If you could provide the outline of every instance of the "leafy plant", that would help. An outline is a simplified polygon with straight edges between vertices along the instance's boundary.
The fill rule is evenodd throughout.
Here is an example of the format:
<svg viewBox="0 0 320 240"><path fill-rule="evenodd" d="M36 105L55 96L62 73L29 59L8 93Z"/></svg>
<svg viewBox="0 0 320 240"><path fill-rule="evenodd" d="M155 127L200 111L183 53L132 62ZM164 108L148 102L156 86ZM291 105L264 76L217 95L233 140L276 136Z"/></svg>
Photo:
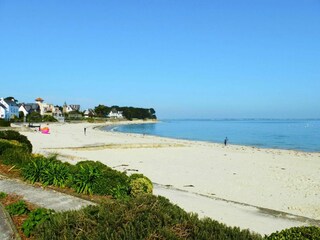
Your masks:
<svg viewBox="0 0 320 240"><path fill-rule="evenodd" d="M17 215L28 214L30 211L27 206L25 202L21 200L20 200L16 202L6 206L6 210L8 211L10 215Z"/></svg>
<svg viewBox="0 0 320 240"><path fill-rule="evenodd" d="M22 174L24 178L32 183L38 182L42 182L44 174L44 172L50 162L49 160L44 157L35 157L31 162L24 167L22 169Z"/></svg>
<svg viewBox="0 0 320 240"><path fill-rule="evenodd" d="M73 174L72 178L73 186L77 193L89 194L93 194L92 188L95 183L100 175L101 173L97 167L90 165L82 164L84 165L79 165L76 172Z"/></svg>
<svg viewBox="0 0 320 240"><path fill-rule="evenodd" d="M46 186L48 185L52 185L60 187L65 187L67 182L69 178L69 169L65 164L58 162L50 162L43 170L42 176L41 179L42 183Z"/></svg>
<svg viewBox="0 0 320 240"><path fill-rule="evenodd" d="M49 216L53 214L54 212L54 210L47 209L43 208L39 208L35 210L30 212L27 219L23 222L22 227L22 229L26 237L30 237L36 226L40 224L49 219Z"/></svg>
<svg viewBox="0 0 320 240"><path fill-rule="evenodd" d="M7 193L3 192L0 192L0 199L6 198L7 197Z"/></svg>

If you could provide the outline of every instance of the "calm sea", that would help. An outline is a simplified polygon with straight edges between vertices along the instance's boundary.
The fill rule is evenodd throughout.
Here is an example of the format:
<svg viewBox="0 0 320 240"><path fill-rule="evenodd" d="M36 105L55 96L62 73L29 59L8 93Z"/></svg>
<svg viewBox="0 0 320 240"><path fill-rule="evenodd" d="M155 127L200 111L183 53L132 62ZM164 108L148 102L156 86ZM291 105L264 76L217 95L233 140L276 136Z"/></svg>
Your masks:
<svg viewBox="0 0 320 240"><path fill-rule="evenodd" d="M227 136L230 144L246 145L267 148L289 149L312 152L320 152L320 120L162 120L161 122L153 124L143 124L121 125L111 128L104 129L109 130L123 132L144 134L175 138L193 140L208 141L218 143L222 143Z"/></svg>

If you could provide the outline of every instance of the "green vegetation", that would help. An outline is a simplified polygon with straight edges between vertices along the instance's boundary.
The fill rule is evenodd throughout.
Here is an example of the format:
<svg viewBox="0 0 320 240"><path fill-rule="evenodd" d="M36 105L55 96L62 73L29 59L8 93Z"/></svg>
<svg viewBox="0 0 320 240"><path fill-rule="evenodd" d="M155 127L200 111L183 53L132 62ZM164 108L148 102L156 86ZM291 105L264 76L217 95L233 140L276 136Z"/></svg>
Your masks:
<svg viewBox="0 0 320 240"><path fill-rule="evenodd" d="M189 214L177 206L172 204L166 199L162 197L156 197L152 195L145 195L126 201L107 202L98 206L90 206L78 211L72 211L51 215L48 220L39 225L35 230L35 239L89 239L138 239L226 239L245 240L252 239L252 240L263 239L260 235L253 234L246 230L241 230L238 228L232 228L209 219L199 220L197 215Z"/></svg>
<svg viewBox="0 0 320 240"><path fill-rule="evenodd" d="M21 200L18 201L7 206L6 205L6 210L8 211L10 215L20 215L29 213L30 211L27 206L25 202Z"/></svg>
<svg viewBox="0 0 320 240"><path fill-rule="evenodd" d="M135 197L142 194L152 194L153 189L153 185L150 179L141 174L132 174L129 178L130 194Z"/></svg>
<svg viewBox="0 0 320 240"><path fill-rule="evenodd" d="M40 113L36 112L31 112L33 113L28 114L26 118L27 122L42 122L42 115L41 117Z"/></svg>
<svg viewBox="0 0 320 240"><path fill-rule="evenodd" d="M293 240L319 240L320 238L320 227L312 226L304 226L302 227L295 227L283 230L279 232L273 233L269 236L265 238L268 240L288 240L286 239Z"/></svg>
<svg viewBox="0 0 320 240"><path fill-rule="evenodd" d="M7 193L3 192L0 192L0 199L6 198L7 197Z"/></svg>
<svg viewBox="0 0 320 240"><path fill-rule="evenodd" d="M3 151L1 158L3 164L4 163L6 165L14 165L23 166L31 161L31 154L23 147L15 147L13 148L7 148L7 149Z"/></svg>
<svg viewBox="0 0 320 240"><path fill-rule="evenodd" d="M97 116L100 117L106 117L110 112L113 109L117 111L122 111L123 113L123 115L126 119L131 120L135 118L138 119L156 119L155 111L153 108L147 109L149 108L141 108L129 107L125 107L113 106L109 107L102 105L98 105L94 110Z"/></svg>
<svg viewBox="0 0 320 240"><path fill-rule="evenodd" d="M0 127L10 127L10 121L4 120L5 119L0 119Z"/></svg>
<svg viewBox="0 0 320 240"><path fill-rule="evenodd" d="M27 148L30 154L32 151L32 145L31 143L26 136L23 135L18 132L12 130L8 130L6 131L0 131L0 139L13 140L15 140L22 144L24 144ZM1 155L1 151L0 153Z"/></svg>
<svg viewBox="0 0 320 240"><path fill-rule="evenodd" d="M57 122L58 120L53 117L54 116L48 115L44 115L42 118L42 122Z"/></svg>
<svg viewBox="0 0 320 240"><path fill-rule="evenodd" d="M44 208L39 208L37 209L32 211L28 214L28 218L24 221L22 225L22 229L26 237L30 237L34 230L37 226L38 225L44 222L49 219L50 215L51 215L55 212L53 210L49 210Z"/></svg>
<svg viewBox="0 0 320 240"><path fill-rule="evenodd" d="M22 168L22 174L24 178L32 183L41 182L44 186L51 185L59 187L65 187L70 179L70 164L64 163L56 159L56 154L47 158L43 156L38 156L34 157L31 161Z"/></svg>
<svg viewBox="0 0 320 240"><path fill-rule="evenodd" d="M20 143L16 141L12 141L3 139L0 138L0 155L2 155L4 151L8 150L9 149L22 147L22 143L21 145Z"/></svg>
<svg viewBox="0 0 320 240"><path fill-rule="evenodd" d="M75 173L73 174L72 179L73 186L77 193L90 194L94 193L92 189L98 178L101 174L101 170L98 167L98 165L88 164L83 164L79 163L81 164L77 164Z"/></svg>

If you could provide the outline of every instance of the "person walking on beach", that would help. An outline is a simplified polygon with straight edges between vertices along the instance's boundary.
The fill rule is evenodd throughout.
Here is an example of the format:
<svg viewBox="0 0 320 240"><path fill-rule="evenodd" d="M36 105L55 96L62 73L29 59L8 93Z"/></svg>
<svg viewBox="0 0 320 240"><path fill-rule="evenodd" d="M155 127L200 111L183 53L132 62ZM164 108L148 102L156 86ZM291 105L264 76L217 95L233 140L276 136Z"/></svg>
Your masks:
<svg viewBox="0 0 320 240"><path fill-rule="evenodd" d="M86 135L86 128L84 128L84 135Z"/></svg>
<svg viewBox="0 0 320 240"><path fill-rule="evenodd" d="M224 144L226 147L228 140L227 136L224 141Z"/></svg>

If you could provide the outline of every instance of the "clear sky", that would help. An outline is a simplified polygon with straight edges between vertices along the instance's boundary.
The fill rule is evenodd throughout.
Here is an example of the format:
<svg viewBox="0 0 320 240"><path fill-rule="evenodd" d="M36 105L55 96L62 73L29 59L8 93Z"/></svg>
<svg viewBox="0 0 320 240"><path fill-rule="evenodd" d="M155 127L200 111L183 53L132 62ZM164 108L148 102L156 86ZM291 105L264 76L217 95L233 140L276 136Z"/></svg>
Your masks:
<svg viewBox="0 0 320 240"><path fill-rule="evenodd" d="M14 96L21 102L32 102L37 97L42 97L47 102L62 105L65 101L70 104L81 104L82 109L95 106L99 104L155 108L159 118L320 118L320 0L120 0L70 0L66 1L58 0L39 1L31 0L0 0L0 97Z"/></svg>

